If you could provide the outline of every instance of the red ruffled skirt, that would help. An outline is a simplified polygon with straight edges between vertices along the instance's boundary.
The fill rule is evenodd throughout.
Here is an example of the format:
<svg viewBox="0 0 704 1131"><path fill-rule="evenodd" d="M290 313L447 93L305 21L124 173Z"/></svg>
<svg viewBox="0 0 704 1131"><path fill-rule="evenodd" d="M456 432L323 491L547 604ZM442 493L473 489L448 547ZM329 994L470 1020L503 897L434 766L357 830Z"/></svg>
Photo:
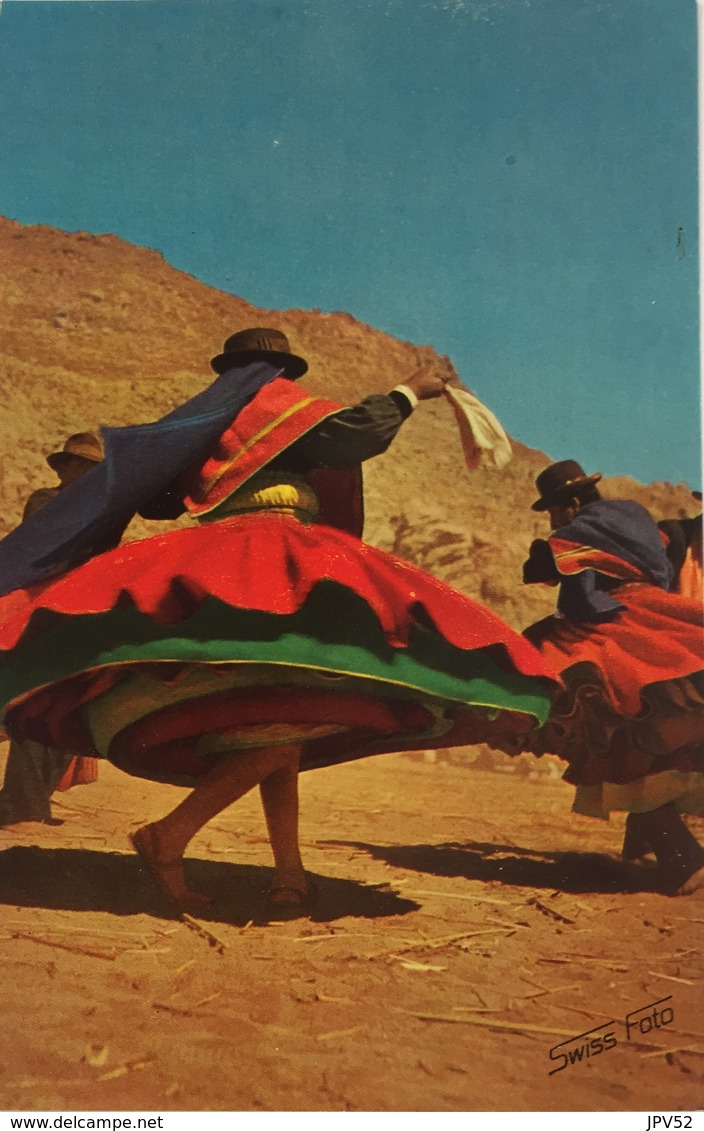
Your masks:
<svg viewBox="0 0 704 1131"><path fill-rule="evenodd" d="M198 779L226 751L298 738L304 746L304 766L321 765L379 752L484 741L493 731L523 732L545 720L557 682L537 650L490 611L404 561L369 546L341 531L269 513L254 513L180 530L122 546L90 561L62 577L0 599L0 701L9 731L89 754L99 753L138 775L186 783Z"/></svg>
<svg viewBox="0 0 704 1131"><path fill-rule="evenodd" d="M643 583L633 583L618 587L617 598L626 607L615 620L599 624L577 624L553 616L527 630L527 635L536 642L547 664L560 674L566 688L554 701L548 723L529 737L523 747L537 754L554 753L570 762L564 778L578 785L595 785L603 782L628 783L649 774L675 769L683 772L704 771L704 632L702 603Z"/></svg>

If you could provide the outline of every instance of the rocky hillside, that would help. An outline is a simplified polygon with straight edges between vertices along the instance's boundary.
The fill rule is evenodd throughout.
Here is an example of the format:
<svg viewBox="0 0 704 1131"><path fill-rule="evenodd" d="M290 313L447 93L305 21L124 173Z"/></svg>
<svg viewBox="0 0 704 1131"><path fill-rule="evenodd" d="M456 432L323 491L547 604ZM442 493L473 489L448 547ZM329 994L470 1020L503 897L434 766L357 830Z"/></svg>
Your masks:
<svg viewBox="0 0 704 1131"><path fill-rule="evenodd" d="M6 531L18 521L28 491L54 481L43 457L73 431L153 419L204 387L212 377L208 362L229 334L248 325L277 325L286 332L294 348L310 361L305 387L352 403L371 391L386 391L421 364L444 365L432 348L400 341L342 313L261 310L241 299L214 289L169 266L158 252L128 244L114 236L63 232L43 226L27 227L0 217L0 255L5 268L0 285L0 381L5 397L5 422L0 435L1 523ZM407 422L389 454L366 465L367 539L413 561L488 604L518 628L553 608L554 597L549 590L522 589L519 570L530 539L546 530L545 519L530 512L535 474L550 461L547 455L514 442L514 459L506 470L464 471L450 408L444 402L425 405ZM661 483L646 487L631 479L607 482L605 491L639 499L659 518L697 512L687 487ZM131 528L132 535L141 536L150 529L144 523Z"/></svg>

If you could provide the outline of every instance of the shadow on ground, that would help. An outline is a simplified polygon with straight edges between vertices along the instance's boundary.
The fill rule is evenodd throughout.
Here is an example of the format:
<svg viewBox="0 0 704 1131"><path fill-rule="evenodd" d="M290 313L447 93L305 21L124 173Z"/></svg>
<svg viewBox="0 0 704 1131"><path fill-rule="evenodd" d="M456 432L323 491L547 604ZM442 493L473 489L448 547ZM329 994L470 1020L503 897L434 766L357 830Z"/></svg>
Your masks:
<svg viewBox="0 0 704 1131"><path fill-rule="evenodd" d="M178 913L157 891L139 861L134 856L86 849L47 849L35 846L14 846L0 853L0 905L83 911L99 911L117 915L152 914L161 917L175 917ZM269 868L188 858L185 863L186 880L189 886L214 898L214 908L199 918L236 925L267 921L267 892L273 874ZM402 915L418 909L418 903L372 885L316 875L315 880L319 893L311 919L325 923L346 916L372 918Z"/></svg>
<svg viewBox="0 0 704 1131"><path fill-rule="evenodd" d="M638 890L657 891L654 878L647 869L628 871L612 857L596 853L542 852L523 848L519 846L476 842L386 846L354 841L327 840L317 842L321 846L328 844L366 852L373 858L394 866L437 876L458 877L485 882L499 882L507 886L539 888L575 893L608 893Z"/></svg>

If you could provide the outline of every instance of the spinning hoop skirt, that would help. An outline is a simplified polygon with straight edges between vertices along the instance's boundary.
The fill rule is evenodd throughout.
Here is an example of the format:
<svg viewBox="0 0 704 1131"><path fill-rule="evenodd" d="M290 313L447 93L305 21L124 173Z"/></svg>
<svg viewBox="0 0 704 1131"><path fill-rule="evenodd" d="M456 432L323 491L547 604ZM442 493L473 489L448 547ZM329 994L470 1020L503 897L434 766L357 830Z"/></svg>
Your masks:
<svg viewBox="0 0 704 1131"><path fill-rule="evenodd" d="M184 785L195 785L222 756L246 749L300 741L303 770L382 752L462 745L524 733L545 721L556 682L536 649L485 608L407 563L360 542L359 474L321 469L301 475L268 467L296 438L342 406L310 397L288 380L268 379L181 480L187 508L200 524L121 546L59 577L16 589L0 599L0 707L10 734L106 758L135 776Z"/></svg>

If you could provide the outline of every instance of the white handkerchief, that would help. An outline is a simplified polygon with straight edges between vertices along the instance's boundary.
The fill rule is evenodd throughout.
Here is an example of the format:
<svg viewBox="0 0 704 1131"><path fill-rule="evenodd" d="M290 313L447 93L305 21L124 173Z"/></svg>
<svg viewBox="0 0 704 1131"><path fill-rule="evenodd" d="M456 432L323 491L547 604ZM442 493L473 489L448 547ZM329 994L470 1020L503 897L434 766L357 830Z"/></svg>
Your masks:
<svg viewBox="0 0 704 1131"><path fill-rule="evenodd" d="M444 389L444 394L451 404L456 416L467 467L473 469L483 466L494 466L499 469L505 467L512 458L512 449L505 431L493 413L473 394L469 390L447 385Z"/></svg>

